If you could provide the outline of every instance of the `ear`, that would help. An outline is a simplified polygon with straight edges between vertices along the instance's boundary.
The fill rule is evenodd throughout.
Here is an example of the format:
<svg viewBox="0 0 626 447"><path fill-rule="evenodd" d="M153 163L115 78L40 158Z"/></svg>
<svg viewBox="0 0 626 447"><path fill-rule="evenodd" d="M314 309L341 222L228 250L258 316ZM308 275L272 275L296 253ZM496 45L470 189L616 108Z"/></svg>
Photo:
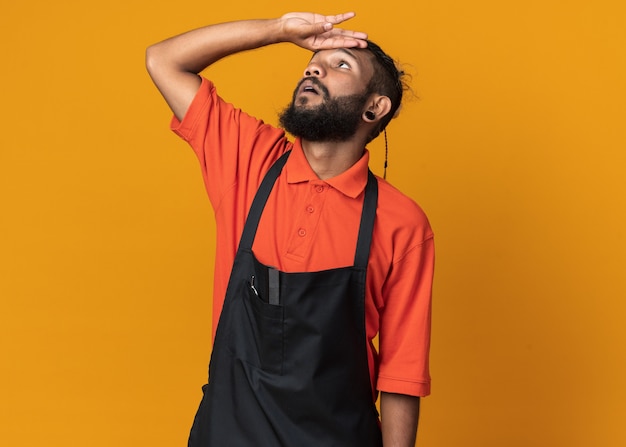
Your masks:
<svg viewBox="0 0 626 447"><path fill-rule="evenodd" d="M388 96L379 95L375 95L370 98L367 104L368 104L362 116L366 122L374 123L379 121L390 112L391 108L391 101Z"/></svg>

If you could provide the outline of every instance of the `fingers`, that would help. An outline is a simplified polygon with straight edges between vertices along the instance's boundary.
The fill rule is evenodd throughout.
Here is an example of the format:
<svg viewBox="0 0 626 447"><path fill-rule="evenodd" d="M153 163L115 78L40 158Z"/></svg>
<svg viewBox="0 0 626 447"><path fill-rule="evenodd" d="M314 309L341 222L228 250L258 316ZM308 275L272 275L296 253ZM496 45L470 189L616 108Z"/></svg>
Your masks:
<svg viewBox="0 0 626 447"><path fill-rule="evenodd" d="M347 44L351 46L367 46L365 45L358 41L363 41L367 39L367 34L362 32L347 30L339 28L335 28L334 25L338 24L353 18L356 14L353 12L345 12L347 13L325 16L324 18L327 22L324 29L332 38L343 38ZM329 23L333 28L328 27Z"/></svg>
<svg viewBox="0 0 626 447"><path fill-rule="evenodd" d="M319 50L341 48L367 48L367 43L365 40L346 37L339 35L334 36L319 36L310 42L310 49L315 50Z"/></svg>
<svg viewBox="0 0 626 447"><path fill-rule="evenodd" d="M362 32L337 28L335 26L355 16L354 12L348 12L341 14L324 16L319 14L309 13L291 13L285 14L282 18L284 22L283 29L285 36L284 40L291 42L306 49L315 50L336 48L343 47L353 47L363 48L367 47L367 34Z"/></svg>
<svg viewBox="0 0 626 447"><path fill-rule="evenodd" d="M335 15L329 15L325 16L325 20L331 23L336 24L343 22L352 18L356 15L354 12L348 12L344 13Z"/></svg>
<svg viewBox="0 0 626 447"><path fill-rule="evenodd" d="M366 33L349 30L339 29L340 28L336 28L332 30L336 32L337 32L336 37L340 37L357 41L362 41L366 40L368 36Z"/></svg>
<svg viewBox="0 0 626 447"><path fill-rule="evenodd" d="M363 48L367 47L367 34L365 33L335 28L331 32L327 33L323 42L320 42L321 46L332 48L344 47L347 48Z"/></svg>

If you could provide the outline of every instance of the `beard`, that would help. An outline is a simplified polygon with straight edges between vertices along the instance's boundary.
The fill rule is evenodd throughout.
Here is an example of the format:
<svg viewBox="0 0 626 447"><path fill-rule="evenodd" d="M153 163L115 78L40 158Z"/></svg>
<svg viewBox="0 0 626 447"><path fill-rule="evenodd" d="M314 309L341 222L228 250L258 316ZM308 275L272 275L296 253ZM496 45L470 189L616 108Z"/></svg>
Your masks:
<svg viewBox="0 0 626 447"><path fill-rule="evenodd" d="M361 121L361 117L368 98L366 93L331 98L326 88L316 79L307 78L320 89L324 100L320 105L306 108L307 97L300 98L300 104L296 104L296 96L300 86L300 83L295 91L291 102L282 112L279 116L279 123L286 131L305 140L319 142L341 142L349 140L355 133Z"/></svg>

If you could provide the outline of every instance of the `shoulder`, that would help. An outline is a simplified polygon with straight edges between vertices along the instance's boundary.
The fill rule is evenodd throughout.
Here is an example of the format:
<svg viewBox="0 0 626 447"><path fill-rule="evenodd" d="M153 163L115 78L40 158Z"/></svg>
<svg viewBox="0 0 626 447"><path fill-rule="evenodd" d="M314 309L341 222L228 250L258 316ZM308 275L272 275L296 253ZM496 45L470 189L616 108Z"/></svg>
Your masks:
<svg viewBox="0 0 626 447"><path fill-rule="evenodd" d="M396 188L384 179L377 177L379 194L378 193L377 220L378 230L383 233L385 238L390 238L395 241L406 245L404 249L409 250L434 237L430 223L426 214L419 204L412 198L408 196Z"/></svg>
<svg viewBox="0 0 626 447"><path fill-rule="evenodd" d="M198 152L204 152L206 146L215 152L215 148L224 147L232 152L233 148L267 144L274 145L285 139L285 132L247 113L221 97L212 81L202 77L202 82L195 96L182 121L180 121L174 116L170 124L172 130L191 145Z"/></svg>

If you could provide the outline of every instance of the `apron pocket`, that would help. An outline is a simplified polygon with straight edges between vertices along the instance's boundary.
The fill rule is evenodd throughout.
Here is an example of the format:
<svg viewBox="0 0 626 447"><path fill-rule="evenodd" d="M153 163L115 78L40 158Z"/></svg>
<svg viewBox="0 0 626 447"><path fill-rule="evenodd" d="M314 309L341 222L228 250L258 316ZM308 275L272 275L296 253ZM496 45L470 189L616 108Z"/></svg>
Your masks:
<svg viewBox="0 0 626 447"><path fill-rule="evenodd" d="M245 301L246 312L256 347L256 352L252 357L245 360L267 372L281 375L283 368L284 346L284 307L281 305L275 305L266 303L256 294L252 288L248 287L247 299ZM244 351L249 351L249 349L244 349Z"/></svg>

